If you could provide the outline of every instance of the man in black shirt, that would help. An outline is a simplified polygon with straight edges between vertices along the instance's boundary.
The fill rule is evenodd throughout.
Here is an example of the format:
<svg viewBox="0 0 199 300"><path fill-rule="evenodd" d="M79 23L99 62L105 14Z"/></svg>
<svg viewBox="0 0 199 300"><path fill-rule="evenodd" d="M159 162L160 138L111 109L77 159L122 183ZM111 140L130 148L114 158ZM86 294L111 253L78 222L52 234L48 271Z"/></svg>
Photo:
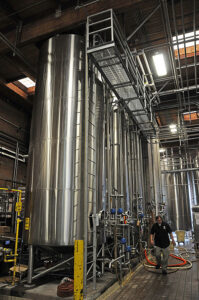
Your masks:
<svg viewBox="0 0 199 300"><path fill-rule="evenodd" d="M170 244L169 233L172 240L173 245L175 246L175 242L173 237L171 228L170 227L167 223L163 221L161 216L157 216L156 219L156 223L152 225L151 232L151 244L156 246L155 248L155 252L157 263L156 269L159 269L161 264L161 252L163 253L162 266L162 274L167 274L167 269L169 254L169 248Z"/></svg>

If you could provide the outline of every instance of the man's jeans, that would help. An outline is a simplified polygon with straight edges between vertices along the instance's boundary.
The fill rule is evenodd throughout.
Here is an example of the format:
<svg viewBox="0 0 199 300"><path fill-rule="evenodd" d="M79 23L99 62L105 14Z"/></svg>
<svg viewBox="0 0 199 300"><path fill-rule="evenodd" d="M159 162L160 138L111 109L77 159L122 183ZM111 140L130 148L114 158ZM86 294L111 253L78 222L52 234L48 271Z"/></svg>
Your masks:
<svg viewBox="0 0 199 300"><path fill-rule="evenodd" d="M157 262L158 265L162 265L162 270L167 270L168 263L169 253L169 247L165 248L161 248L156 246L155 249L155 254ZM163 253L162 262L161 264L161 252Z"/></svg>

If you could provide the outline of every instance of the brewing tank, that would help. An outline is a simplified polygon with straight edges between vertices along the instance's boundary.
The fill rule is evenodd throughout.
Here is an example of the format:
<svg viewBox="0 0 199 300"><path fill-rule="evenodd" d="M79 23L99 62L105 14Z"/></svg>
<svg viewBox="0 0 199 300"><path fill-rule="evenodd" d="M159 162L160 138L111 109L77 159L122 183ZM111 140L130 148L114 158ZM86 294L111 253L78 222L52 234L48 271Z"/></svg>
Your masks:
<svg viewBox="0 0 199 300"><path fill-rule="evenodd" d="M81 121L82 105L84 97L84 41L80 36L74 35L62 35L51 38L43 44L40 53L39 70L36 89L36 93L32 121L29 154L30 165L29 169L28 196L29 194L28 205L30 212L30 222L29 243L35 245L64 246L73 244L74 238L77 234L81 235L83 226L83 218L80 212L83 208L81 203L74 203L74 189L78 190L81 180L74 179L75 174L80 174L79 170L81 157L81 138L82 132ZM74 217L77 224L74 226ZM74 205L75 207L75 217L74 214Z"/></svg>
<svg viewBox="0 0 199 300"><path fill-rule="evenodd" d="M166 204L168 216L168 222L170 223L172 230L187 230L185 231L191 230L192 226L191 221L191 201L189 193L189 183L187 178L187 174L188 173L181 171L185 169L185 161L184 157L179 157L172 154L171 157L166 157L161 160L162 166L162 170L167 172L163 172L162 176L163 194L163 198Z"/></svg>

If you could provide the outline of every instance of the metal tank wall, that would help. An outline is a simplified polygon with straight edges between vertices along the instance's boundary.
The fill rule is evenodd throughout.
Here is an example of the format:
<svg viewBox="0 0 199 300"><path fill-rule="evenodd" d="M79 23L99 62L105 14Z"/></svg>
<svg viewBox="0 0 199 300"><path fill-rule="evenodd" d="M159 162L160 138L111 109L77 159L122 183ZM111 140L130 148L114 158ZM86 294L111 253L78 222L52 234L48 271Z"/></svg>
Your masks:
<svg viewBox="0 0 199 300"><path fill-rule="evenodd" d="M83 221L81 212L82 206L79 201L77 209L73 210L74 201L73 188L79 188L80 180L74 181L74 174L78 174L80 165L78 163L81 158L81 147L82 141L78 138L81 134L81 118L82 102L84 98L84 42L82 38L76 35L61 35L51 38L45 42L41 49L40 55L39 74L37 82L36 93L33 115L29 153L30 167L29 183L27 188L31 197L29 205L30 209L30 217L31 221L29 243L35 245L64 246L73 244L73 238L75 234L73 228L81 235L82 233ZM76 226L73 226L73 218L77 220Z"/></svg>
<svg viewBox="0 0 199 300"><path fill-rule="evenodd" d="M84 84L84 42L82 38L76 35L64 35L54 37L45 42L41 50L39 75L37 84L36 97L33 115L29 156L30 156L28 192L29 196L28 203L31 221L29 243L35 245L62 246L73 245L74 239L83 238L84 230L84 220L82 196L83 154L84 144L83 133L85 88ZM147 170L148 166L143 161L143 150L146 146L137 127L121 107L114 103L111 94L106 86L99 80L95 69L91 68L89 74L89 98L88 154L88 243L92 242L92 222L93 206L96 201L96 212L103 210L108 210L112 207L121 208L125 211L134 211L135 216L144 210L148 186L143 170Z"/></svg>
<svg viewBox="0 0 199 300"><path fill-rule="evenodd" d="M182 170L186 169L186 164L185 160L182 156L173 154L173 150L171 148L171 153L161 160L161 167L164 172L162 175L163 198L167 205L168 221L171 224L172 230L187 230L185 231L191 230L192 226L191 221L191 201L189 191L188 181L187 176L187 172L182 172Z"/></svg>
<svg viewBox="0 0 199 300"><path fill-rule="evenodd" d="M192 174L192 179L194 190L195 190L195 194L194 205L199 205L199 154L197 150L196 151L193 155L192 153L193 164L193 168L198 168L198 170L193 171Z"/></svg>
<svg viewBox="0 0 199 300"><path fill-rule="evenodd" d="M159 146L159 142L157 139L153 138L151 138L148 143L149 162L150 166L149 165L150 178L151 192L151 196L155 204L156 208L156 215L158 214L160 206L160 203L162 203L162 187L161 176L160 161Z"/></svg>

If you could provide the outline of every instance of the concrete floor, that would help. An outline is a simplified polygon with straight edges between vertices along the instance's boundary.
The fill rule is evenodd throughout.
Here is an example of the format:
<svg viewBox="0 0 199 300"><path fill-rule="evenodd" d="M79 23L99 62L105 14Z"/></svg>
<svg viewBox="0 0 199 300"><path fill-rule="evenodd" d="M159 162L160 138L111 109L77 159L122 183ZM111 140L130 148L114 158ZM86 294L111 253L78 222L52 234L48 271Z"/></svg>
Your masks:
<svg viewBox="0 0 199 300"><path fill-rule="evenodd" d="M0 297L0 300L8 300L12 299L13 300L23 299L44 300L53 300L62 299L59 297L57 297L57 287L60 282L61 281L52 281L54 282L49 282L45 283L29 288L21 286L12 287L11 285L0 283L0 295L4 295L2 299ZM105 275L97 280L97 286L96 290L93 290L93 286L91 281L88 285L87 291L88 295L87 298L88 300L92 300L96 299L107 289L116 282L116 278L115 274L110 273L106 273ZM74 298L72 297L68 297L64 299L72 300ZM11 295L15 296L16 297L11 297ZM17 298L17 297L21 297L22 298Z"/></svg>

